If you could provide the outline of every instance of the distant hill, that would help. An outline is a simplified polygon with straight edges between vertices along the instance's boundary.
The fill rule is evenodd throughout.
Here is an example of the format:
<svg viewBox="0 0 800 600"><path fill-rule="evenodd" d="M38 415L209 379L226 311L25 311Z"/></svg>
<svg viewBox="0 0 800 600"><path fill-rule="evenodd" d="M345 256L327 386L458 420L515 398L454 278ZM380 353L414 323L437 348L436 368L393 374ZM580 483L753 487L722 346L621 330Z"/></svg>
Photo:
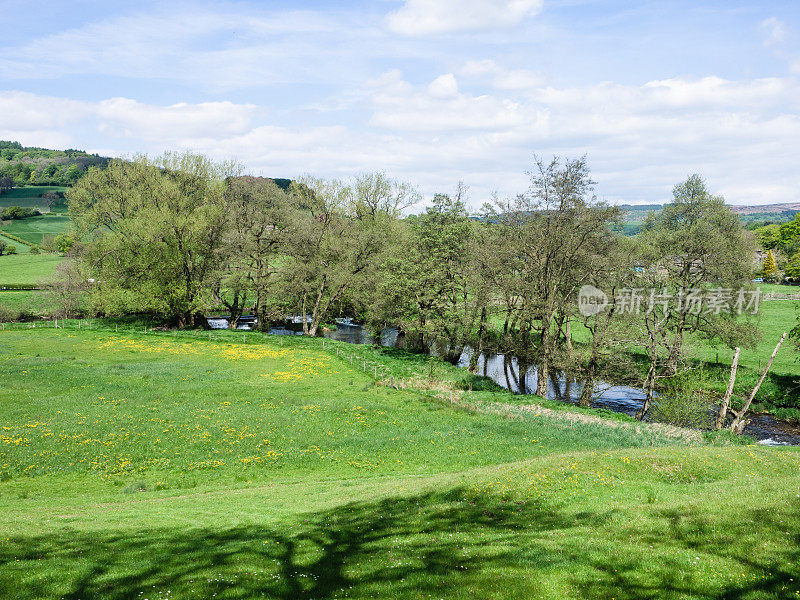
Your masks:
<svg viewBox="0 0 800 600"><path fill-rule="evenodd" d="M9 141L0 141L0 192L12 187L20 187L29 185L44 186L71 186L83 175L90 166L105 165L111 159L77 149L55 150L37 147L24 147L19 142Z"/></svg>
<svg viewBox="0 0 800 600"><path fill-rule="evenodd" d="M730 205L731 210L738 215L744 224L748 224L752 227L760 223L781 223L791 221L800 210L800 202L752 206ZM663 209L664 204L633 205L623 204L620 207L623 212L623 232L629 235L637 233L648 213L653 212L658 212Z"/></svg>
<svg viewBox="0 0 800 600"><path fill-rule="evenodd" d="M731 205L730 208L738 214L743 215L781 214L786 213L790 213L793 215L800 211L800 202L796 202L792 203L784 203L753 206L741 206Z"/></svg>

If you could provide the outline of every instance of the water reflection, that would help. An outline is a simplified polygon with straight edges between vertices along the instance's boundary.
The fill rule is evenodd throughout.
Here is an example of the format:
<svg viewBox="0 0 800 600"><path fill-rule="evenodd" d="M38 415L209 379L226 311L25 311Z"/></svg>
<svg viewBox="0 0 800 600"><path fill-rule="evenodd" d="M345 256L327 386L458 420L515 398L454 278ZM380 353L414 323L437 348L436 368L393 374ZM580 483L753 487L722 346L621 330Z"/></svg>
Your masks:
<svg viewBox="0 0 800 600"><path fill-rule="evenodd" d="M538 381L537 370L535 366L523 363L513 356L502 354L480 354L477 363L477 373L490 378L501 386L516 393L526 394L535 392ZM614 385L601 381L594 384L591 407L608 409L618 412L622 412L633 416L639 410L646 394L640 389L634 387ZM554 400L577 404L583 392L584 382L577 377L564 371L550 370L548 378L547 398ZM458 367L468 367L473 350L467 348L459 359Z"/></svg>

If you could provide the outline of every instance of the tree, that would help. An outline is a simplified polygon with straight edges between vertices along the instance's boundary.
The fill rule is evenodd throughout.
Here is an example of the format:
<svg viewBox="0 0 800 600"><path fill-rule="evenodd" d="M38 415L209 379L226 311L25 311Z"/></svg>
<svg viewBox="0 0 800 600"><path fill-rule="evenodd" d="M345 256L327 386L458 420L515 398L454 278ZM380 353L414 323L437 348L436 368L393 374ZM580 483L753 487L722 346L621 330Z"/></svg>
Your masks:
<svg viewBox="0 0 800 600"><path fill-rule="evenodd" d="M387 258L380 275L385 283L377 295L381 306L395 314L395 322L406 335L407 346L426 351L433 346L447 362L456 363L468 343L477 341L477 333L486 317L486 286L481 274L478 224L470 219L464 204L467 188L459 182L455 195L434 194L433 205L422 214L408 219L408 231L392 256Z"/></svg>
<svg viewBox="0 0 800 600"><path fill-rule="evenodd" d="M800 279L800 250L798 250L791 258L787 264L785 272L787 276L797 279Z"/></svg>
<svg viewBox="0 0 800 600"><path fill-rule="evenodd" d="M200 154L168 154L155 160L139 157L131 161L113 160L106 169L93 168L69 192L70 212L77 225L77 236L87 241L83 257L100 284L93 289L99 307L106 312L147 312L159 315L181 326L205 324L204 310L210 302L209 281L219 259L226 224L225 193L228 177L237 174L236 165L215 163Z"/></svg>
<svg viewBox="0 0 800 600"><path fill-rule="evenodd" d="M281 248L290 219L289 197L273 180L260 177L239 176L228 181L225 203L228 225L225 232L219 265L214 277L213 289L215 297L230 311L229 327L235 328L248 302L253 299L258 329L269 330L271 317L269 306L281 258Z"/></svg>
<svg viewBox="0 0 800 600"><path fill-rule="evenodd" d="M768 252L763 264L762 272L762 276L765 282L775 282L777 277L778 272L775 259L771 248Z"/></svg>
<svg viewBox="0 0 800 600"><path fill-rule="evenodd" d="M64 254L68 253L73 247L77 241L73 234L67 233L62 233L55 237L54 242L56 248L59 253Z"/></svg>
<svg viewBox="0 0 800 600"><path fill-rule="evenodd" d="M342 302L349 291L365 284L378 266L394 223L401 211L417 200L418 194L411 186L388 178L384 173L361 174L349 182L308 178L292 184L293 210L286 233L284 249L286 260L281 270L281 283L283 295L289 306L301 313L304 334L312 336L316 335L321 324L330 314L336 304Z"/></svg>
<svg viewBox="0 0 800 600"><path fill-rule="evenodd" d="M694 174L673 188L673 200L657 215L651 214L643 226L640 259L649 271L659 275L656 281L661 293L670 293L680 301L670 304L665 325L671 333L670 354L666 366L668 376L676 373L686 334L695 331L704 331L712 335L720 313L695 310L696 306L689 301L690 296L714 287L730 290L744 286L750 281L754 249L753 241L744 230L738 217L725 205L723 197L710 195L701 176Z"/></svg>
<svg viewBox="0 0 800 600"><path fill-rule="evenodd" d="M61 196L56 192L48 191L42 195L42 199L45 200L48 210L52 210L53 205Z"/></svg>
<svg viewBox="0 0 800 600"><path fill-rule="evenodd" d="M775 249L780 242L780 224L776 223L772 223L756 228L755 232L759 239L761 246L766 250Z"/></svg>
<svg viewBox="0 0 800 600"><path fill-rule="evenodd" d="M578 290L589 278L594 257L611 239L610 225L619 210L596 200L592 193L593 186L586 158L577 159L552 159L548 164L536 157L529 192L504 202L496 202L485 215L486 220L495 225L497 254L494 277L499 286L500 304L507 316L503 328L503 347L523 361L537 361L537 395L546 395L550 365L556 357L559 339L555 328L558 316L567 312L566 303L573 303Z"/></svg>
<svg viewBox="0 0 800 600"><path fill-rule="evenodd" d="M87 268L85 264L78 260L68 259L57 265L54 275L46 284L47 293L54 307L54 315L66 318L71 318L76 316L80 311L90 288Z"/></svg>

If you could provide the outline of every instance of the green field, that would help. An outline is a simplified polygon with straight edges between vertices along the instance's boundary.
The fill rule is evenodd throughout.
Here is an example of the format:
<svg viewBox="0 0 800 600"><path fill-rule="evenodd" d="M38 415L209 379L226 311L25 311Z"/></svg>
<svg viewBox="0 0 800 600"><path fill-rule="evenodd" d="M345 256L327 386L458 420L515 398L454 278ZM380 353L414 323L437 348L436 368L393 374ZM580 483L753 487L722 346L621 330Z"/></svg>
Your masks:
<svg viewBox="0 0 800 600"><path fill-rule="evenodd" d="M56 192L64 194L69 188L58 186L27 186L10 189L0 194L0 208L6 208L10 206L16 206L37 208L43 211L48 210L47 203L41 196L48 192ZM62 199L53 204L51 208L52 212L67 212L67 206L65 201Z"/></svg>
<svg viewBox="0 0 800 600"><path fill-rule="evenodd" d="M64 260L61 256L53 254L19 254L13 255L0 256L0 288L4 284L36 284L52 276L57 265Z"/></svg>
<svg viewBox="0 0 800 600"><path fill-rule="evenodd" d="M7 222L0 227L0 231L12 234L32 244L41 244L45 235L49 235L56 236L68 230L71 224L69 216L56 214L47 214L41 216L22 219Z"/></svg>
<svg viewBox="0 0 800 600"><path fill-rule="evenodd" d="M18 241L2 235L2 231L0 229L0 241L1 241L8 245L14 246L16 249L18 254L29 252L30 248L27 244L23 244Z"/></svg>
<svg viewBox="0 0 800 600"><path fill-rule="evenodd" d="M512 396L458 369L400 353L309 339L264 336L229 332L171 334L77 328L19 328L0 331L0 582L3 598L665 598L788 598L800 595L800 452L793 448L709 445L699 435L574 411L508 411ZM385 387L387 377L404 390Z"/></svg>

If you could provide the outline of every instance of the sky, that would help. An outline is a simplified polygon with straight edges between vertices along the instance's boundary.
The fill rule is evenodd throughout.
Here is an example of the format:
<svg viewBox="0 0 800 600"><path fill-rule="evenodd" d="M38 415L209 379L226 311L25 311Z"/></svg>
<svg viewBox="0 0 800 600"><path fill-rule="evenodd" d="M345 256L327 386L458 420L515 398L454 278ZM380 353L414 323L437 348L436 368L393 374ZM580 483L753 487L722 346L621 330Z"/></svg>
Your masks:
<svg viewBox="0 0 800 600"><path fill-rule="evenodd" d="M673 186L694 172L705 176L709 189L733 204L800 202L800 1L448 0L153 2L0 0L0 138L32 146L85 149L107 156L156 155L168 150L192 150L220 160L236 159L253 175L292 178L304 175L346 178L363 171L381 171L417 186L427 197L452 191L459 180L469 186L469 204L474 210L496 193L501 197L526 192L535 155L543 158L588 156L598 198L614 203L660 203L669 200Z"/></svg>

